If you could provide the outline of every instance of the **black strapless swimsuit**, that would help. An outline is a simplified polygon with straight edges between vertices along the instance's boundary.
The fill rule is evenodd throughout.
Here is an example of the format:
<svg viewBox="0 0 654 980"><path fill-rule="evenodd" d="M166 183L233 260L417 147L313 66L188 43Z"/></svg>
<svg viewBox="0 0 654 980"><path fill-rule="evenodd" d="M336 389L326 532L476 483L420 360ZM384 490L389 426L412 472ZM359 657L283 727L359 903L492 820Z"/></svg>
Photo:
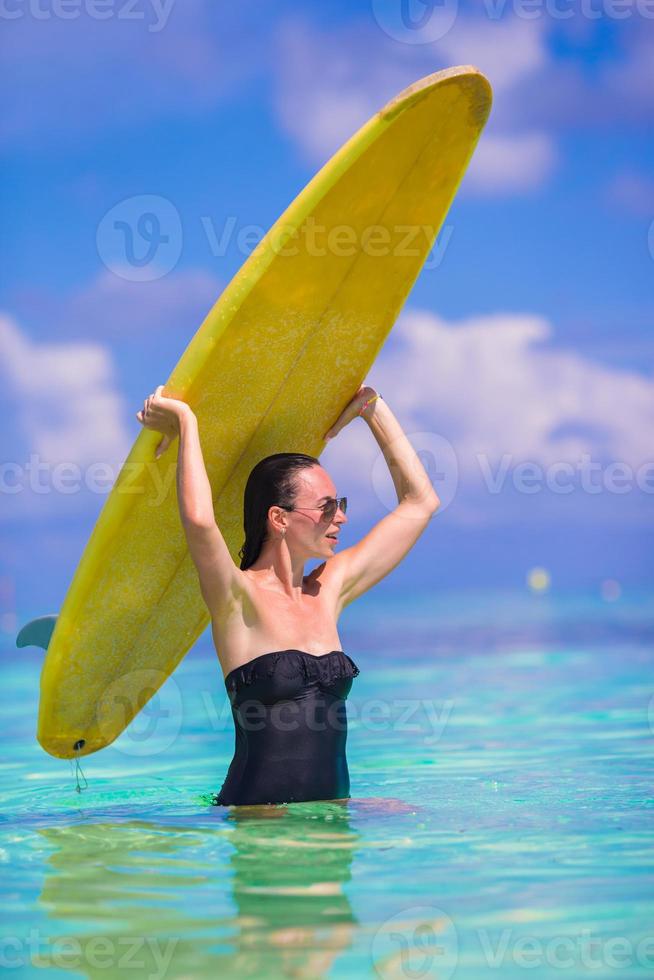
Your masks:
<svg viewBox="0 0 654 980"><path fill-rule="evenodd" d="M350 786L346 756L347 720L345 701L350 691L353 679L360 671L352 659L341 650L335 650L323 655L313 655L293 648L263 654L230 672L225 679L235 727L235 752L221 790L213 799L214 805L246 805L349 798Z"/></svg>

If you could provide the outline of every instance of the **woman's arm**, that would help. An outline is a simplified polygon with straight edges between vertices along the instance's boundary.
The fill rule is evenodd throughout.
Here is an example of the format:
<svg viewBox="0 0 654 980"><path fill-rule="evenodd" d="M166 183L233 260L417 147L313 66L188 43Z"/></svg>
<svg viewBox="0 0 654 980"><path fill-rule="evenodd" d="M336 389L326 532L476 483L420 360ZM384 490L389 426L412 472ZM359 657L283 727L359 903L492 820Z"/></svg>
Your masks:
<svg viewBox="0 0 654 980"><path fill-rule="evenodd" d="M167 397L162 394L164 385L159 385L151 396L145 399L143 409L137 413L137 418L145 428L161 432L163 436L155 451L155 458L159 458L174 438L179 435L177 469L177 496L182 524L206 525L214 521L212 493L201 450L197 420L190 406L181 400Z"/></svg>
<svg viewBox="0 0 654 980"><path fill-rule="evenodd" d="M383 453L391 475L399 502L408 501L417 506L424 506L429 512L439 507L440 501L424 467L396 417L386 402L380 396L366 408L361 417L365 419ZM371 393L366 397L372 397L372 389L365 389Z"/></svg>
<svg viewBox="0 0 654 980"><path fill-rule="evenodd" d="M177 494L181 520L184 525L209 526L215 523L211 488L204 461L199 436L198 419L187 405L186 410L179 413L179 440L177 470Z"/></svg>
<svg viewBox="0 0 654 980"><path fill-rule="evenodd" d="M426 528L439 506L440 501L422 464L390 408L382 399L378 398L365 409L362 416L368 423L383 453L390 470L398 498L398 505L375 525L370 532L355 545L340 552L329 560L330 572L337 578L341 608L348 604L372 587L397 566L413 546ZM359 413L366 400L376 393L371 388L362 388L326 435L332 436Z"/></svg>
<svg viewBox="0 0 654 980"><path fill-rule="evenodd" d="M144 409L136 415L144 426L163 432L164 436L155 453L160 456L175 435L179 435L177 467L177 493L180 515L190 553L198 572L201 593L212 616L220 615L242 596L244 585L244 572L236 566L215 520L211 489L202 454L197 418L186 403L162 396L162 385L144 402Z"/></svg>

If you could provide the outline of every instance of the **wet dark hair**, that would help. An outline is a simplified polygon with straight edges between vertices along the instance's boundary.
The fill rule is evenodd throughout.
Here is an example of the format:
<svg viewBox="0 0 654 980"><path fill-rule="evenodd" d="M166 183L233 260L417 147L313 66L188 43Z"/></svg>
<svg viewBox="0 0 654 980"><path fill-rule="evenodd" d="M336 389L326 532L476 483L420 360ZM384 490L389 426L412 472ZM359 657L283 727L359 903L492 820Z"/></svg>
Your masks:
<svg viewBox="0 0 654 980"><path fill-rule="evenodd" d="M305 468L321 464L317 458L303 453L286 452L273 454L262 459L253 468L246 483L244 494L244 520L245 542L239 553L241 570L249 568L257 559L266 538L268 511L271 506L291 506L297 497L296 473Z"/></svg>

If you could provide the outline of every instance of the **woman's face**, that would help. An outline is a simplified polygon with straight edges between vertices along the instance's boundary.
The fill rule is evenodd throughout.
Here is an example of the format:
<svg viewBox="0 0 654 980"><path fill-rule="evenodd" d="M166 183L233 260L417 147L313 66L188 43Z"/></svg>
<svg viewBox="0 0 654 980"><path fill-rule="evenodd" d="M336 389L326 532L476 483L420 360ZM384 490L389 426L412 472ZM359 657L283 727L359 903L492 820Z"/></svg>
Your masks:
<svg viewBox="0 0 654 980"><path fill-rule="evenodd" d="M330 520L326 520L321 508L329 499L341 496L327 472L320 466L314 465L298 472L295 479L297 490L293 511L287 511L287 528L286 539L289 545L299 552L304 552L309 557L327 558L334 554L339 539L327 535L338 535L341 525L349 519L339 508Z"/></svg>

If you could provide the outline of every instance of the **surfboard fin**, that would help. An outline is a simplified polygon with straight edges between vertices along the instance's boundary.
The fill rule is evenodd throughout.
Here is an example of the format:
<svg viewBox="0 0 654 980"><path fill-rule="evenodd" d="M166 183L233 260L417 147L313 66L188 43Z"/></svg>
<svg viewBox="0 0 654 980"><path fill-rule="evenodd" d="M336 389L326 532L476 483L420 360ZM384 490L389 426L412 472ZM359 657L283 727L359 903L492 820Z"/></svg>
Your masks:
<svg viewBox="0 0 654 980"><path fill-rule="evenodd" d="M16 637L16 647L23 647L32 645L47 650L58 617L56 613L39 617L29 622L21 628Z"/></svg>

